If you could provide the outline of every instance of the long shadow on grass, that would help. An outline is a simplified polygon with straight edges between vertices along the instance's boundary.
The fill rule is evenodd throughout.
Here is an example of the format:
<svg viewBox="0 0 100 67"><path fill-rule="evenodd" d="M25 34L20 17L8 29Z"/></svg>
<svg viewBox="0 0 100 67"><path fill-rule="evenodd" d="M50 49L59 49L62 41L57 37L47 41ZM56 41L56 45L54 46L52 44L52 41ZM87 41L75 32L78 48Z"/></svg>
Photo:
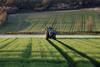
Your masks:
<svg viewBox="0 0 100 67"><path fill-rule="evenodd" d="M66 44L58 40L55 40L64 46L74 51L80 55L88 59L97 67L99 67L100 65L100 63L94 59L86 55L85 53L81 52L70 46L69 46Z"/></svg>
<svg viewBox="0 0 100 67"><path fill-rule="evenodd" d="M23 53L22 52L22 57L24 57L26 59L30 58L30 57L32 53L32 43L30 42L27 46Z"/></svg>
<svg viewBox="0 0 100 67"><path fill-rule="evenodd" d="M49 43L59 51L62 56L66 59L67 62L68 60L69 67L74 67L74 64L71 59L70 59L68 55L66 55L65 51L64 53L62 49L55 45L52 41L48 40Z"/></svg>
<svg viewBox="0 0 100 67"><path fill-rule="evenodd" d="M31 39L28 45L27 45L25 50L23 51L22 56L22 60L20 62L22 65L22 67L30 67L30 60L29 60L31 56L32 52L32 39Z"/></svg>

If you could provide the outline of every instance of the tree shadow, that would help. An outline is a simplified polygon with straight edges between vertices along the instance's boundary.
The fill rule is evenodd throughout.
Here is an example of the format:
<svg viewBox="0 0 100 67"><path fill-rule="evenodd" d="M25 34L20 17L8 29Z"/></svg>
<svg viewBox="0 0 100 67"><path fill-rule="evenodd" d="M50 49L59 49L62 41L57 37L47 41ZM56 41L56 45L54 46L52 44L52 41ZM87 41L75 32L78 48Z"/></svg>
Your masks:
<svg viewBox="0 0 100 67"><path fill-rule="evenodd" d="M30 42L27 46L23 53L22 52L22 57L27 60L28 60L29 57L30 59L32 52L32 43Z"/></svg>
<svg viewBox="0 0 100 67"><path fill-rule="evenodd" d="M100 63L94 59L88 56L84 53L79 51L72 47L64 43L59 40L55 40L64 46L72 50L82 56L90 60L96 67L100 66Z"/></svg>

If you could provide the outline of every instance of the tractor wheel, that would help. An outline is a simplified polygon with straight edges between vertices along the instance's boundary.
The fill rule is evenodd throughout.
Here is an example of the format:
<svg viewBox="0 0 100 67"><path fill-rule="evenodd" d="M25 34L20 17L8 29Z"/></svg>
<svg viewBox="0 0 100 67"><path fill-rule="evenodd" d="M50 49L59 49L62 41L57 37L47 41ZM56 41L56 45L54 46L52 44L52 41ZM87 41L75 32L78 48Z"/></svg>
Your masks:
<svg viewBox="0 0 100 67"><path fill-rule="evenodd" d="M53 35L53 39L56 40L56 35Z"/></svg>
<svg viewBox="0 0 100 67"><path fill-rule="evenodd" d="M49 38L49 33L46 33L46 40L50 39Z"/></svg>

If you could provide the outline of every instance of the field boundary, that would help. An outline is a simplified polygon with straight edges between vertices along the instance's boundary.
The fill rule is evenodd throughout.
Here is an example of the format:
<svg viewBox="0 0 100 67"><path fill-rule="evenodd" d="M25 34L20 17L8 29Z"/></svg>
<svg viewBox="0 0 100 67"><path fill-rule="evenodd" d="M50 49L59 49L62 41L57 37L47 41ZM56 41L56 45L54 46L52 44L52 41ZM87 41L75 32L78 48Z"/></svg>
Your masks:
<svg viewBox="0 0 100 67"><path fill-rule="evenodd" d="M46 38L46 35L0 35L0 38ZM55 37L60 38L100 38L100 35L58 35Z"/></svg>

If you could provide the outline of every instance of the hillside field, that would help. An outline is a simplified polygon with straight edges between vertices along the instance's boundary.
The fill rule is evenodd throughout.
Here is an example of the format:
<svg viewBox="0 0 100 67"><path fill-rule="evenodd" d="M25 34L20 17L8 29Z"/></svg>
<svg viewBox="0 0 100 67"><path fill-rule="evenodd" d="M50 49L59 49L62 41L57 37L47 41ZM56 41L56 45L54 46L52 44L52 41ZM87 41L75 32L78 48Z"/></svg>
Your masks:
<svg viewBox="0 0 100 67"><path fill-rule="evenodd" d="M82 10L84 11L78 10L80 11L76 10L74 12L74 10L72 11L56 11L42 12L28 13L12 14L8 15L8 18L4 25L3 24L0 28L0 33L15 32L29 32L44 33L46 28L50 26L52 26L57 31L61 33L66 32L85 32L90 31L87 29L89 29L88 27L92 28L92 31L100 31L100 14L98 10L98 12L96 11L86 11ZM88 25L92 25L91 27ZM91 23L88 22L93 22Z"/></svg>
<svg viewBox="0 0 100 67"><path fill-rule="evenodd" d="M80 32L100 32L100 12L98 11L76 10L68 11L64 10L66 11L57 11L39 12L33 12L12 14L8 14L6 22L0 26L0 67L100 67L100 37L99 35L58 35L56 40L51 39L47 40L45 39L45 35L44 35L40 33L45 33L46 28L50 26L51 27L52 27L58 32L61 34L65 33L67 34L69 31L69 33ZM34 34L29 35L25 34L26 35L20 34L22 35L1 35L4 33L17 33L19 32L30 32L39 33L39 35L32 35Z"/></svg>
<svg viewBox="0 0 100 67"><path fill-rule="evenodd" d="M0 67L99 67L100 63L100 38L96 38L92 39L89 38L85 39L87 38L79 39L78 38L66 39L48 40L48 41L42 38L0 38Z"/></svg>

